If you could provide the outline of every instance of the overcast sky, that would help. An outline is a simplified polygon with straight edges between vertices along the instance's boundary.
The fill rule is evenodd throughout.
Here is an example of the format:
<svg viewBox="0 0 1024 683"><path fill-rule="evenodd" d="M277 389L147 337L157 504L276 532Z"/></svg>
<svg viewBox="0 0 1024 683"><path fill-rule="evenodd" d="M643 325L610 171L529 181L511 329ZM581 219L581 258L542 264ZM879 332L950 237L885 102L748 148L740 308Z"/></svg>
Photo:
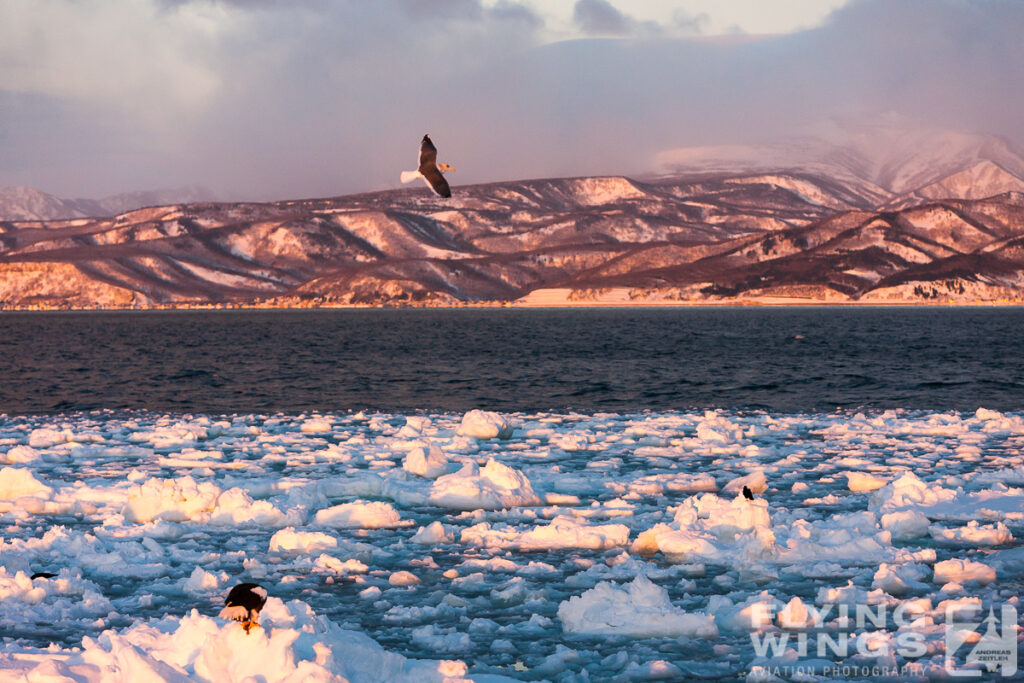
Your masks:
<svg viewBox="0 0 1024 683"><path fill-rule="evenodd" d="M128 191L202 183L226 199L276 199L333 195L397 187L400 170L414 168L419 139L429 132L440 150L439 159L456 167L453 184L555 176L650 171L659 152L679 146L772 141L807 133L833 117L860 121L894 113L924 124L1002 135L1018 145L1024 142L1024 1L1014 0L302 0L0 0L0 185L28 185L65 197L97 197Z"/></svg>

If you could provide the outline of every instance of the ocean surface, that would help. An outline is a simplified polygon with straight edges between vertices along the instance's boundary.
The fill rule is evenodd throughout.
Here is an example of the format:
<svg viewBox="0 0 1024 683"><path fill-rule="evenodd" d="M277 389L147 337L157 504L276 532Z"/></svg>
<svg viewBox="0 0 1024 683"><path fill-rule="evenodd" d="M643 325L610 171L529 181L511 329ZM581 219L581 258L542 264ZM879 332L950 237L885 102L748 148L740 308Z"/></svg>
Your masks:
<svg viewBox="0 0 1024 683"><path fill-rule="evenodd" d="M679 410L714 408L792 412L895 408L933 410L1021 410L1024 402L1024 310L1013 308L728 308L668 309L521 309L1 313L0 318L0 414L40 414L106 409L139 409L203 413L290 412L311 410L460 411L477 408L501 411L561 410L598 411Z"/></svg>

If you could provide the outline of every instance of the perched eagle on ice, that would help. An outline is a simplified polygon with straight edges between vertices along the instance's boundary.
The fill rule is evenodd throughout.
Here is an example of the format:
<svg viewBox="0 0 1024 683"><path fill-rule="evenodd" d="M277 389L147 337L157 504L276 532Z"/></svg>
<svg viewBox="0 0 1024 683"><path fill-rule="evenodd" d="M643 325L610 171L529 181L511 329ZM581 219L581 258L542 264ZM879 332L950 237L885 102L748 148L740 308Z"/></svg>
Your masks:
<svg viewBox="0 0 1024 683"><path fill-rule="evenodd" d="M220 613L219 617L241 621L247 634L254 625L258 625L258 614L265 604L267 599L267 591L260 585L253 583L242 583L233 587L228 594L225 601L225 606Z"/></svg>
<svg viewBox="0 0 1024 683"><path fill-rule="evenodd" d="M442 174L446 171L455 171L456 169L444 163L436 164L437 150L428 135L424 135L420 147L418 162L418 169L414 171L402 171L401 176L401 183L407 183L421 177L439 197L451 198L451 190L447 181Z"/></svg>

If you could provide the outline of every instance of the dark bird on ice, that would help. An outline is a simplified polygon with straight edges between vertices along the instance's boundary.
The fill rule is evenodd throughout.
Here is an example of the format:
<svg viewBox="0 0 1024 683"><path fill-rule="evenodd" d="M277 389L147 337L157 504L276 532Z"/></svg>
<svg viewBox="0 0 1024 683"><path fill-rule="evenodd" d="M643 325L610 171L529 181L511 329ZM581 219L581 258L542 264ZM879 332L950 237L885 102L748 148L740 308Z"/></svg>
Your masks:
<svg viewBox="0 0 1024 683"><path fill-rule="evenodd" d="M401 176L401 183L411 182L417 178L422 178L438 197L451 198L451 189L442 172L453 171L457 170L445 163L436 164L437 150L428 135L424 135L420 147L418 162L418 169L414 171L402 171Z"/></svg>
<svg viewBox="0 0 1024 683"><path fill-rule="evenodd" d="M266 603L268 592L261 586L254 583L242 583L233 587L229 592L225 600L225 605L218 617L232 619L241 622L247 634L254 625L258 625L258 614Z"/></svg>
<svg viewBox="0 0 1024 683"><path fill-rule="evenodd" d="M742 491L743 496L748 500L753 500L754 496L751 490L748 486L744 485Z"/></svg>

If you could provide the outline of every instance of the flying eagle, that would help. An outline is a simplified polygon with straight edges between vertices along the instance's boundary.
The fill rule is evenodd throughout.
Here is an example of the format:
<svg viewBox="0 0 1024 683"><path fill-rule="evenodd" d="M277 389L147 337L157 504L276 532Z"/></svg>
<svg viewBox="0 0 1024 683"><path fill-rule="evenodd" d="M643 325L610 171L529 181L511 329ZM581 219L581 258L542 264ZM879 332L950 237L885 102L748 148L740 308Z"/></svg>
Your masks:
<svg viewBox="0 0 1024 683"><path fill-rule="evenodd" d="M267 591L260 585L253 583L242 583L233 587L229 592L225 600L225 606L219 614L220 618L227 618L242 622L247 635L254 625L258 625L258 614L265 604L267 599Z"/></svg>
<svg viewBox="0 0 1024 683"><path fill-rule="evenodd" d="M457 170L445 163L436 164L437 150L428 135L424 135L420 147L417 171L402 171L401 176L401 183L407 183L421 177L439 197L451 198L451 190L447 181L443 176L443 172Z"/></svg>

